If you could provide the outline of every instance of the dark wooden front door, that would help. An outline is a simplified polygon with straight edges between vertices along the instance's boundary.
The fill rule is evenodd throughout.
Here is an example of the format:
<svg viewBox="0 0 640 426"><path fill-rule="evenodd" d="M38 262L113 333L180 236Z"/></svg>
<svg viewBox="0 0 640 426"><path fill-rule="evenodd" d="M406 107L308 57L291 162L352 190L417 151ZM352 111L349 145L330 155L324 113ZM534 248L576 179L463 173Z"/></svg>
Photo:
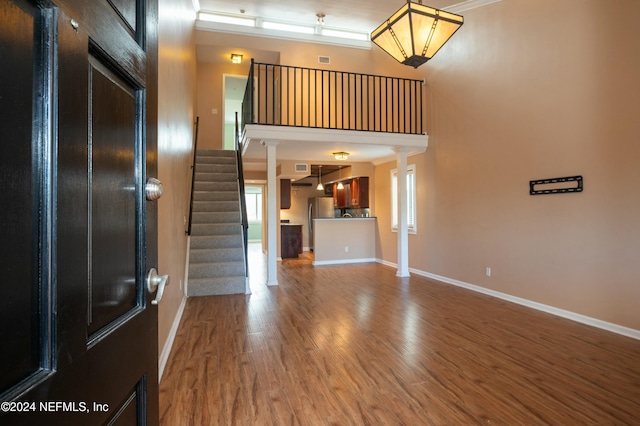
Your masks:
<svg viewBox="0 0 640 426"><path fill-rule="evenodd" d="M0 424L29 425L158 424L157 310L146 288L147 269L157 266L157 205L145 199L145 179L156 176L157 32L157 0L0 0L0 292Z"/></svg>

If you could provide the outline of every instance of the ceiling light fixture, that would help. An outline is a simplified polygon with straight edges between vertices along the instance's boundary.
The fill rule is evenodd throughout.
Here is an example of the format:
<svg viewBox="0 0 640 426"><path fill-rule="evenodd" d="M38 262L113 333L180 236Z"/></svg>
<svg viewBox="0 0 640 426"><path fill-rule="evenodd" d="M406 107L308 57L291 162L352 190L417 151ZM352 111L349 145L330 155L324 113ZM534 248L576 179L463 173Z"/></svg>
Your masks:
<svg viewBox="0 0 640 426"><path fill-rule="evenodd" d="M423 5L421 0L417 3L409 1L371 33L371 40L400 63L416 68L431 59L458 29L463 24L464 20L462 16L443 11Z"/></svg>
<svg viewBox="0 0 640 426"><path fill-rule="evenodd" d="M345 152L333 152L332 154L336 160L347 160L349 156L349 153Z"/></svg>
<svg viewBox="0 0 640 426"><path fill-rule="evenodd" d="M318 13L316 14L317 18L316 24L319 25L324 25L324 19L326 15L323 13Z"/></svg>
<svg viewBox="0 0 640 426"><path fill-rule="evenodd" d="M242 62L243 56L242 54L238 54L232 53L231 55L231 59L232 63L236 64L240 64Z"/></svg>
<svg viewBox="0 0 640 426"><path fill-rule="evenodd" d="M324 189L324 187L321 181L321 169L322 165L319 165L318 168L319 175L318 180L318 186L317 184L316 190L323 191Z"/></svg>

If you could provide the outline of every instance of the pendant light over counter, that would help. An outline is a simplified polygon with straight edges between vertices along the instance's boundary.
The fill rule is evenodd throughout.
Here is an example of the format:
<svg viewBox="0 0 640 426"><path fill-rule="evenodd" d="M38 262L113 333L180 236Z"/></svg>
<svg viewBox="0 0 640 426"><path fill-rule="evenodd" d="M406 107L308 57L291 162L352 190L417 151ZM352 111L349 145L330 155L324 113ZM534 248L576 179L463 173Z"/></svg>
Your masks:
<svg viewBox="0 0 640 426"><path fill-rule="evenodd" d="M460 27L465 20L462 16L447 12L423 5L421 0L417 3L409 1L371 33L371 40L399 62L416 68L431 59L438 51Z"/></svg>
<svg viewBox="0 0 640 426"><path fill-rule="evenodd" d="M318 175L319 173L318 179L318 183L316 189L316 190L320 191L324 191L324 187L322 183L322 178L321 171L322 165L319 165L318 168Z"/></svg>

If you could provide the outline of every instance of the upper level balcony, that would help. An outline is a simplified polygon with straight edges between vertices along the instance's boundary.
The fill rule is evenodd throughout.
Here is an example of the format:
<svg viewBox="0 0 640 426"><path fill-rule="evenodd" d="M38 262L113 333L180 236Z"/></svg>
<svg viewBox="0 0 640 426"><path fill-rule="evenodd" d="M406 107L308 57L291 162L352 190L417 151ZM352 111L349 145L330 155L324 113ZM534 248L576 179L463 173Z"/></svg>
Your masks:
<svg viewBox="0 0 640 426"><path fill-rule="evenodd" d="M285 146L302 147L310 154L313 149L323 149L323 144L356 145L372 154L367 159L393 156L395 150L403 147L413 154L426 150L428 138L423 125L424 81L411 79L273 64L257 63L252 60L242 107L242 128L243 148L256 155L260 147L251 141L276 140Z"/></svg>

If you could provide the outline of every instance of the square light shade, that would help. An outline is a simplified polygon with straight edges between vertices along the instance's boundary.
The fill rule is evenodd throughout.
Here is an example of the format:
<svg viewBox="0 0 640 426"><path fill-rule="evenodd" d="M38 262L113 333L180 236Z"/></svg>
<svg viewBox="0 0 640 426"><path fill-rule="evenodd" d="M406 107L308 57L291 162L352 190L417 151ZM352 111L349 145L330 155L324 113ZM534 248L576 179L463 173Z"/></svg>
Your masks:
<svg viewBox="0 0 640 426"><path fill-rule="evenodd" d="M463 24L464 18L460 16L409 1L371 33L371 40L399 62L416 68L431 59L444 44L459 28Z"/></svg>
<svg viewBox="0 0 640 426"><path fill-rule="evenodd" d="M232 53L231 55L231 59L232 63L236 64L240 64L242 62L243 56L242 54L238 54Z"/></svg>
<svg viewBox="0 0 640 426"><path fill-rule="evenodd" d="M349 157L349 153L345 152L333 152L332 154L336 160L347 160Z"/></svg>

